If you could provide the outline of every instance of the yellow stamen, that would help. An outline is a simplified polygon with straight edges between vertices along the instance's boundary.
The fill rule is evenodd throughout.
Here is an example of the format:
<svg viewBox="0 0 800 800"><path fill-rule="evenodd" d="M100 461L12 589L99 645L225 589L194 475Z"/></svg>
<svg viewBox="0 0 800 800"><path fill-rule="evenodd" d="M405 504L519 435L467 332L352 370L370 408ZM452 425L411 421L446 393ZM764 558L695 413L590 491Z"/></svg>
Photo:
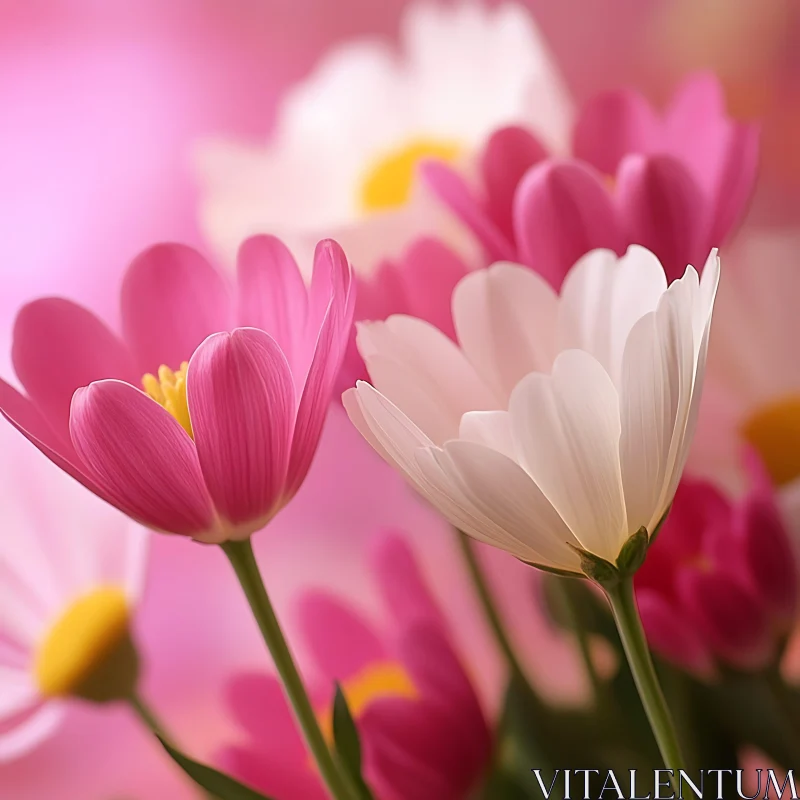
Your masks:
<svg viewBox="0 0 800 800"><path fill-rule="evenodd" d="M417 166L421 160L430 158L452 162L461 154L462 148L457 142L427 138L418 138L410 141L387 154L370 168L361 186L359 199L362 210L366 213L379 212L399 208L406 204L410 198Z"/></svg>
<svg viewBox="0 0 800 800"><path fill-rule="evenodd" d="M356 720L375 699L390 697L414 699L419 695L410 676L403 666L395 662L380 662L368 666L359 673L343 683L341 687L346 699L352 716ZM333 742L333 730L332 709L328 708L320 716L320 724L323 734L329 742Z"/></svg>
<svg viewBox="0 0 800 800"><path fill-rule="evenodd" d="M786 485L800 476L800 395L789 395L760 408L743 424L742 431L745 438L758 452L774 483L778 486Z"/></svg>
<svg viewBox="0 0 800 800"><path fill-rule="evenodd" d="M90 685L115 653L129 641L129 608L126 596L121 589L114 587L102 587L77 599L55 622L38 648L34 665L34 673L41 693L48 697L82 696L93 689Z"/></svg>
<svg viewBox="0 0 800 800"><path fill-rule="evenodd" d="M188 406L186 388L186 374L188 367L188 362L183 362L178 370L174 372L164 364L159 368L157 377L149 373L144 375L142 379L142 384L145 391L149 396L167 410L182 426L189 436L193 438L193 433Z"/></svg>

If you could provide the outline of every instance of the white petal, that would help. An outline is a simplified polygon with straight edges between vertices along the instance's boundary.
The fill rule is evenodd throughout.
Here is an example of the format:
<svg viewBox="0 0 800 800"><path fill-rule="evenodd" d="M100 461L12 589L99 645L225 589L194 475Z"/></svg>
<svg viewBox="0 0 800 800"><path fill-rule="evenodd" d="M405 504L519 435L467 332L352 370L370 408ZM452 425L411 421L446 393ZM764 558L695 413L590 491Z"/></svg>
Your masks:
<svg viewBox="0 0 800 800"><path fill-rule="evenodd" d="M572 571L580 572L579 556L566 543L578 548L579 543L551 504L524 470L508 457L482 445L464 441L453 441L446 444L445 451L450 457L466 494L485 517L489 518L519 546L530 551L525 560Z"/></svg>
<svg viewBox="0 0 800 800"><path fill-rule="evenodd" d="M497 394L507 400L519 380L532 371L549 372L555 355L555 333L559 299L548 283L530 269L508 263L499 263L485 270L478 270L465 277L457 286L453 295L453 317L459 341L466 355L486 382L497 389Z"/></svg>
<svg viewBox="0 0 800 800"><path fill-rule="evenodd" d="M444 333L425 321L397 314L384 322L359 323L357 341L374 386L407 416L438 445L457 435L461 416L469 410L488 410L499 407L497 401L459 349Z"/></svg>
<svg viewBox="0 0 800 800"><path fill-rule="evenodd" d="M615 560L627 535L627 527L619 458L620 423L619 402L617 392L609 376L597 360L581 350L570 350L560 354L554 364L552 376L533 374L522 380L512 393L509 409L520 462L585 548L608 560Z"/></svg>
<svg viewBox="0 0 800 800"><path fill-rule="evenodd" d="M29 672L10 667L0 664L0 723L5 718L16 716L37 703L40 697Z"/></svg>
<svg viewBox="0 0 800 800"><path fill-rule="evenodd" d="M632 245L620 259L612 251L596 249L580 259L568 274L562 288L558 325L558 346L560 350L575 348L589 352L604 366L617 386L621 368L622 356L628 334L637 320L656 307L667 286L665 274L659 260L643 247Z"/></svg>
<svg viewBox="0 0 800 800"><path fill-rule="evenodd" d="M459 433L459 439L484 445L505 455L513 460L515 456L515 448L512 433L510 416L507 411L476 411L465 414L462 418Z"/></svg>
<svg viewBox="0 0 800 800"><path fill-rule="evenodd" d="M28 716L8 731L0 734L0 762L16 759L35 748L39 743L48 738L60 723L65 709L62 704L55 702L48 702Z"/></svg>

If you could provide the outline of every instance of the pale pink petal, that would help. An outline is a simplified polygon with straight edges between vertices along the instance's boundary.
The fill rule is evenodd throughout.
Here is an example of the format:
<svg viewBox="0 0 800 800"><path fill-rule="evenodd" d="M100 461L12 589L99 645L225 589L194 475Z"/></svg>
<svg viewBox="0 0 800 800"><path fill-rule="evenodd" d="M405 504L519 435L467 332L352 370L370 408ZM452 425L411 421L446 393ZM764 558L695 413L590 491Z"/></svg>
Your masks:
<svg viewBox="0 0 800 800"><path fill-rule="evenodd" d="M286 482L286 493L289 498L297 491L305 478L314 456L350 338L355 304L355 287L351 268L343 251L335 242L325 241L318 245L315 257L315 268L310 297L310 321L312 325L318 308L325 302L325 288L327 287L327 302L318 331L314 338L310 365L302 385Z"/></svg>
<svg viewBox="0 0 800 800"><path fill-rule="evenodd" d="M697 263L706 256L712 209L692 176L678 160L669 156L643 156L635 155L624 158L617 174L616 198L620 212L620 218L628 240L647 248L658 257L670 282L682 276L688 264Z"/></svg>
<svg viewBox="0 0 800 800"><path fill-rule="evenodd" d="M534 135L525 129L517 126L509 126L498 130L491 135L482 154L480 166L486 193L487 210L497 226L509 240L513 240L513 204L516 191L524 175L529 168L548 157L547 151Z"/></svg>
<svg viewBox="0 0 800 800"><path fill-rule="evenodd" d="M192 536L201 536L213 530L215 525L213 510L203 479L193 442L175 419L158 404L142 392L122 381L99 381L77 391L73 400L70 428L75 448L86 470L103 491L103 497L130 516L148 526L166 532Z"/></svg>
<svg viewBox="0 0 800 800"><path fill-rule="evenodd" d="M0 723L7 719L16 715L37 704L40 698L39 692L29 671L12 668L0 662Z"/></svg>
<svg viewBox="0 0 800 800"><path fill-rule="evenodd" d="M240 247L237 260L238 296L237 325L244 327L260 328L270 334L285 354L290 366L294 366L304 344L308 303L307 290L296 262L288 248L276 237L263 235L249 238Z"/></svg>
<svg viewBox="0 0 800 800"><path fill-rule="evenodd" d="M69 441L69 414L72 397L75 390L96 380L111 378L129 381L137 379L130 356L123 343L94 314L71 301L59 298L43 298L23 306L15 320L12 358L16 374L31 399L47 420L51 428L65 441Z"/></svg>
<svg viewBox="0 0 800 800"><path fill-rule="evenodd" d="M516 448L512 433L510 416L507 411L473 411L463 415L459 429L459 439L484 445L514 460L516 459Z"/></svg>
<svg viewBox="0 0 800 800"><path fill-rule="evenodd" d="M471 410L489 410L497 407L500 401L479 377L463 353L448 337L428 323L414 318L396 315L383 322L358 324L358 346L374 385L437 444L457 435L461 415Z"/></svg>
<svg viewBox="0 0 800 800"><path fill-rule="evenodd" d="M459 342L466 356L488 384L494 388L499 397L507 399L515 385L531 371L549 371L555 354L556 321L558 312L558 299L552 288L538 274L517 265L500 263L485 270L475 271L461 281L453 294L453 315Z"/></svg>
<svg viewBox="0 0 800 800"><path fill-rule="evenodd" d="M213 334L197 349L190 362L187 377L187 398L199 463L209 493L219 516L234 528L241 526L244 536L261 527L281 503L288 465L295 412L294 388L288 363L277 343L266 332L253 328L239 328L232 332Z"/></svg>
<svg viewBox="0 0 800 800"><path fill-rule="evenodd" d="M121 289L121 312L124 337L134 354L139 374L156 373L162 364L176 370L190 357L199 344L210 334L230 329L232 325L231 303L226 283L203 256L190 247L176 244L159 244L141 253L128 267Z"/></svg>
<svg viewBox="0 0 800 800"><path fill-rule="evenodd" d="M298 619L301 630L314 659L317 670L327 682L345 681L356 676L369 666L385 661L388 657L387 650L375 632L363 618L333 595L320 591L308 591L300 598L298 608Z"/></svg>
<svg viewBox="0 0 800 800"><path fill-rule="evenodd" d="M0 763L16 759L31 751L51 736L61 723L64 713L64 708L62 704L55 702L50 702L41 706L19 723L8 730L0 732Z"/></svg>
<svg viewBox="0 0 800 800"><path fill-rule="evenodd" d="M598 174L591 168L579 162L561 161L547 161L529 171L520 185L515 199L514 224L520 261L539 273L556 289L560 287L568 271L581 256L596 248L607 248L619 254L623 252L628 242L621 229L611 197Z"/></svg>
<svg viewBox="0 0 800 800"><path fill-rule="evenodd" d="M620 161L628 154L657 152L662 146L660 123L647 101L637 92L630 90L619 90L600 94L585 103L576 124L573 136L573 151L575 156L591 164L603 174L615 176Z"/></svg>
<svg viewBox="0 0 800 800"><path fill-rule="evenodd" d="M509 406L515 438L520 449L521 463L584 548L614 563L627 536L626 516L619 457L620 415L618 394L608 374L592 356L580 350L569 350L561 353L555 361L552 376L533 374L522 380L512 394Z"/></svg>
<svg viewBox="0 0 800 800"><path fill-rule="evenodd" d="M511 241L502 232L493 221L462 177L446 164L431 161L420 165L420 174L430 188L447 207L471 230L485 250L490 261L503 260L513 260L515 256L515 248Z"/></svg>

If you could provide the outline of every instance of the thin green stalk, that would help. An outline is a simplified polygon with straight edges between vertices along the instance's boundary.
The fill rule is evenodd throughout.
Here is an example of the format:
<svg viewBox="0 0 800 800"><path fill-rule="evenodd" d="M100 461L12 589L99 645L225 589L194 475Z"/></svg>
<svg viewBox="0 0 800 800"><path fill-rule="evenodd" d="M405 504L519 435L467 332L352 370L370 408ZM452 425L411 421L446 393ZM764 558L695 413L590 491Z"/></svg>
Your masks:
<svg viewBox="0 0 800 800"><path fill-rule="evenodd" d="M582 660L594 694L595 702L599 704L603 695L603 688L592 657L589 642L589 638L586 628L581 623L572 592L567 584L567 579L557 579L553 582L558 586L558 591L560 592L564 610L568 618L569 624L578 645Z"/></svg>
<svg viewBox="0 0 800 800"><path fill-rule="evenodd" d="M456 529L456 535L473 584L482 606L486 618L491 628L497 643L506 660L511 671L525 680L525 674L516 654L506 631L477 557L472 539Z"/></svg>
<svg viewBox="0 0 800 800"><path fill-rule="evenodd" d="M643 705L666 768L673 771L673 786L679 791L679 770L686 768L677 737L673 721L655 671L636 603L632 578L625 578L615 587L606 590L628 662Z"/></svg>
<svg viewBox="0 0 800 800"><path fill-rule="evenodd" d="M301 678L276 616L259 571L250 540L225 542L222 547L238 578L280 676L282 683L308 747L314 758L320 773L332 797L336 800L352 800L354 795L341 773L325 740Z"/></svg>
<svg viewBox="0 0 800 800"><path fill-rule="evenodd" d="M144 725L152 732L164 740L171 741L171 737L166 732L166 730L154 712L137 692L128 699L128 703Z"/></svg>

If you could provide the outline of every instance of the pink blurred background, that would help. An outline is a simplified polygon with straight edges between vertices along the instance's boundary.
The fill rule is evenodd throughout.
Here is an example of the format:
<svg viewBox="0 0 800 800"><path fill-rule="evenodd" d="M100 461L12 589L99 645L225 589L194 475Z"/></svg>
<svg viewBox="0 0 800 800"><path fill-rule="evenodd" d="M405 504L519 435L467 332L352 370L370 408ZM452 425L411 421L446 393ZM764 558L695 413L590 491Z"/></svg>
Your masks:
<svg viewBox="0 0 800 800"><path fill-rule="evenodd" d="M63 294L86 303L114 323L119 274L138 250L158 240L178 240L204 247L196 219L196 191L187 156L194 142L211 133L227 133L259 141L268 134L283 89L307 73L330 44L361 34L395 35L403 0L183 0L104 3L97 0L0 0L0 374L9 377L9 338L15 312L21 303L40 294ZM604 2L528 0L574 94L581 100L599 90L628 83L660 101L683 74L699 67L715 68L725 84L733 114L764 119L764 151L760 181L749 225L796 225L800 217L800 6L790 0L608 0ZM231 731L221 704L222 682L233 665L257 666L265 659L240 597L218 552L187 542L157 537L149 588L139 623L145 652L170 638L174 659L152 665L145 692L164 700L161 710L187 748L204 757ZM372 532L382 525L401 525L426 542L428 564L444 564L452 545L440 522L409 498L402 484L362 444L338 408L334 410L309 483L259 547L265 574L274 583L279 607L287 608L294 588L308 580L346 588L365 604L370 592L358 556ZM135 797L193 797L193 793L122 710L109 717L94 709L76 709L61 735L14 765L0 766L0 797L21 800ZM459 620L459 636L489 677L497 667L462 574L439 573L436 589L451 609L470 609L470 621ZM575 692L578 674L561 647L538 680L560 700ZM349 471L336 470L336 455L343 447L356 454ZM86 785L86 764L103 765ZM505 588L509 598L520 583L514 577Z"/></svg>

